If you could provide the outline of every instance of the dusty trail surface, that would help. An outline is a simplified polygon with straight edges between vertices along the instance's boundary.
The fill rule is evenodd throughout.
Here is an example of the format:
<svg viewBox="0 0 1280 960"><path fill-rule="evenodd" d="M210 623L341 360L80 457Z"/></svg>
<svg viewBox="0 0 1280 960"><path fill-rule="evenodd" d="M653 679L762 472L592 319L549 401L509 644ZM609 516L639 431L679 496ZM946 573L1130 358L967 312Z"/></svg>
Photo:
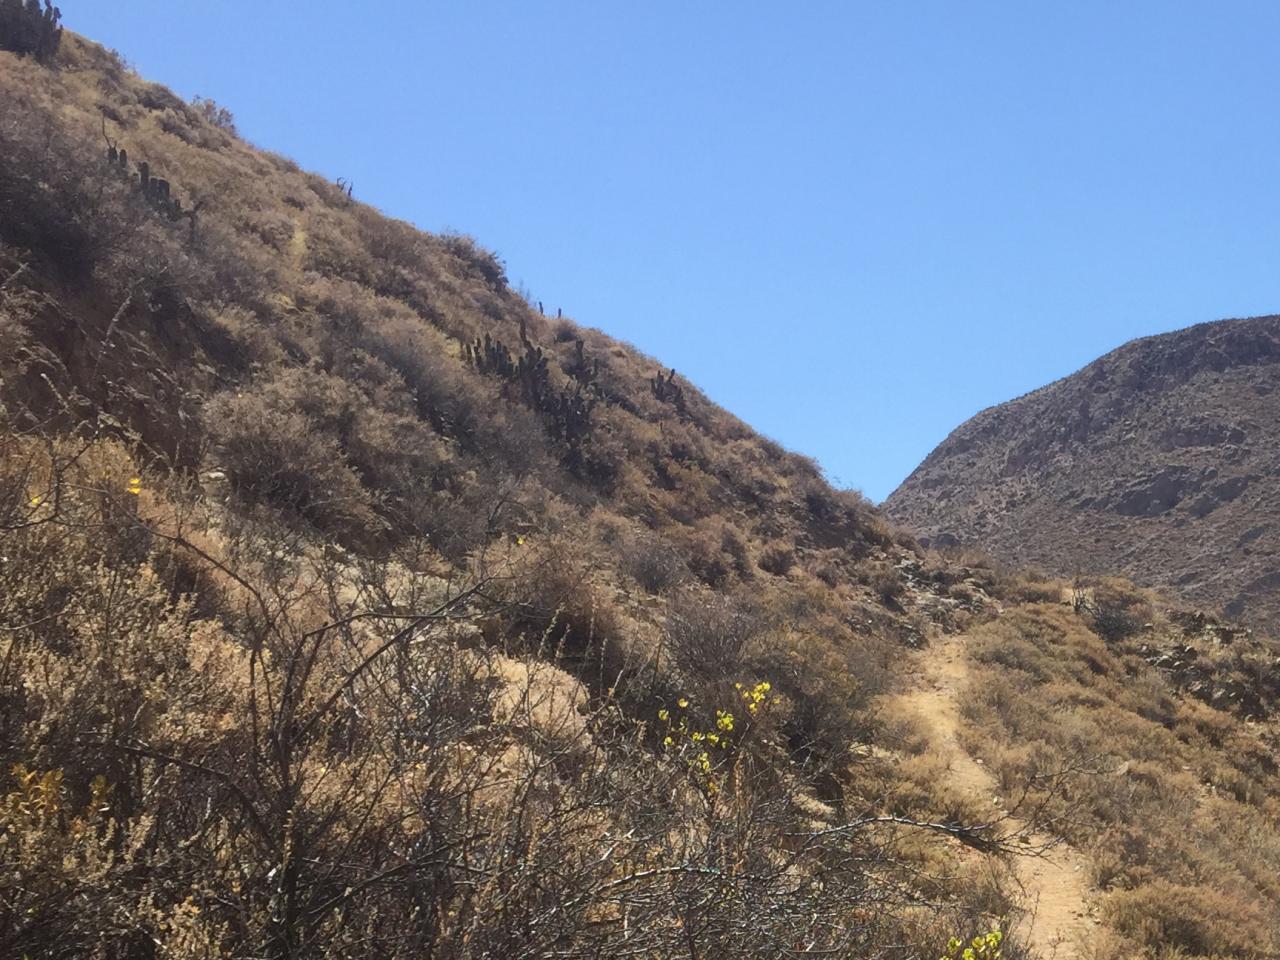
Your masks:
<svg viewBox="0 0 1280 960"><path fill-rule="evenodd" d="M930 739L930 750L946 760L952 781L960 790L991 806L1000 793L993 775L961 746L957 733L960 725L959 701L969 681L962 637L939 637L918 656L913 686L898 699L908 712L923 719ZM1090 926L1088 881L1084 857L1062 842L1042 856L1019 856L1013 866L1022 891L1021 901L1027 915L1018 932L1039 956L1047 960L1077 960L1079 935ZM1032 832L1028 837L1030 850L1050 846L1053 838ZM1020 832L1026 826L1014 817L1004 823L1005 832Z"/></svg>

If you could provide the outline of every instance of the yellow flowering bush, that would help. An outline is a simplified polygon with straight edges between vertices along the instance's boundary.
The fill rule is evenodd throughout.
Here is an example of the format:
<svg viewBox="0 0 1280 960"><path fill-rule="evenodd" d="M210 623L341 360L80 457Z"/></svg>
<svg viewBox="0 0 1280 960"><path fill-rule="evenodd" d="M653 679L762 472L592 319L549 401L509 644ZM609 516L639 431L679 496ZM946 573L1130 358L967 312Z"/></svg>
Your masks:
<svg viewBox="0 0 1280 960"><path fill-rule="evenodd" d="M740 720L728 709L715 709L715 727L701 730L698 725L691 725L686 711L691 706L688 697L680 697L677 701L675 711L665 707L657 711L657 718L667 726L662 745L668 749L685 755L690 769L696 776L705 793L710 797L719 793L720 784L714 774L713 750L721 751L721 755L727 757L736 745L735 734L740 737L743 731ZM734 684L746 707L749 720L770 702L771 683L765 681L748 688L740 682Z"/></svg>
<svg viewBox="0 0 1280 960"><path fill-rule="evenodd" d="M977 935L967 943L958 938L949 940L945 951L938 960L998 960L1002 956L1001 947L1003 934L997 925L986 933Z"/></svg>
<svg viewBox="0 0 1280 960"><path fill-rule="evenodd" d="M735 683L735 687L739 692L742 699L745 703L749 714L755 714L764 705L768 702L768 695L771 689L771 683L764 681L749 689L745 688L742 683Z"/></svg>

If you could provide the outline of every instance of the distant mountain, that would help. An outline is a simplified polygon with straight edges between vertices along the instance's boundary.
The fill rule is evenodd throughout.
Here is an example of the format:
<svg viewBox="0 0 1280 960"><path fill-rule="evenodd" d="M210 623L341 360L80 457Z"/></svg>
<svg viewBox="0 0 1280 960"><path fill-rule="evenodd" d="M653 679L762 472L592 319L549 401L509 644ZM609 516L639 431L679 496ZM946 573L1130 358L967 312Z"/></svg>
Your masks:
<svg viewBox="0 0 1280 960"><path fill-rule="evenodd" d="M1060 575L1112 571L1170 591L1261 627L1280 614L1280 571L1275 558L1280 544L1280 316L1214 322L1130 342L1070 376L1010 402L985 410L956 429L885 502L888 514L933 545L962 544L983 548L1008 563L1037 565Z"/></svg>

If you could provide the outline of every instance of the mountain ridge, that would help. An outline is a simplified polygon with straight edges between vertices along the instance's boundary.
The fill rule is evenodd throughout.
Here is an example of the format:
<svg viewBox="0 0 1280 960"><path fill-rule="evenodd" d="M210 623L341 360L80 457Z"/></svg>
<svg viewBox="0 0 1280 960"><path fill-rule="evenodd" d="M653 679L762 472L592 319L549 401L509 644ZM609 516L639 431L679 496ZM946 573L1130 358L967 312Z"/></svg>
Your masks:
<svg viewBox="0 0 1280 960"><path fill-rule="evenodd" d="M1275 503L1276 440L1269 428L1280 352L1280 317L1262 317L1211 322L1128 342L1067 377L982 412L960 426L930 454L884 504L887 514L933 543L981 547L1012 563L1038 565L1061 575L1114 570L1262 625L1279 610L1264 568L1275 551L1274 533L1265 521ZM1236 564L1243 582L1234 587L1224 580Z"/></svg>

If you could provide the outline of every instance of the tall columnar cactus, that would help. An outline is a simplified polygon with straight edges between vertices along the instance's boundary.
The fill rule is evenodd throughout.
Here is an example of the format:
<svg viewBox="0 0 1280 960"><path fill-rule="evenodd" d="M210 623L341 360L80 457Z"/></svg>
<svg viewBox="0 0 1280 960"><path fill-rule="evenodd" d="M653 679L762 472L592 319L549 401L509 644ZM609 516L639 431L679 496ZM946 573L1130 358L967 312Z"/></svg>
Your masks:
<svg viewBox="0 0 1280 960"><path fill-rule="evenodd" d="M59 49L62 36L62 27L60 26L61 14L60 10L52 5L49 0L45 0L44 10L40 20L37 43L35 54L37 61L46 64L52 61ZM37 0L29 0L28 7L38 6Z"/></svg>
<svg viewBox="0 0 1280 960"><path fill-rule="evenodd" d="M584 387L596 389L600 365L598 357L589 361L585 354L585 342L579 338L575 343L575 353L573 358L566 368L566 372Z"/></svg>
<svg viewBox="0 0 1280 960"><path fill-rule="evenodd" d="M42 8L39 0L0 0L0 48L23 56L30 55L43 64L50 64L56 55L62 38L61 11L46 0Z"/></svg>
<svg viewBox="0 0 1280 960"><path fill-rule="evenodd" d="M509 349L502 342L493 338L487 332L483 338L477 338L474 343L468 345L465 350L467 361L480 373L498 376L508 380L515 379L518 372L517 365Z"/></svg>
<svg viewBox="0 0 1280 960"><path fill-rule="evenodd" d="M651 389L654 395L660 402L669 403L674 406L679 414L683 416L687 414L683 389L676 381L676 373L673 368L665 377L661 369L650 381Z"/></svg>
<svg viewBox="0 0 1280 960"><path fill-rule="evenodd" d="M591 412L597 402L597 390L589 395L583 389L592 385L598 364L588 365L579 346L578 356L588 379L584 380L574 375L578 382L571 388L554 386L551 379L549 356L530 339L526 325L522 322L519 335L525 352L517 359L507 345L487 334L464 346L464 358L478 372L499 377L511 384L518 384L524 404L543 415L549 433L573 447L580 443L589 433Z"/></svg>

